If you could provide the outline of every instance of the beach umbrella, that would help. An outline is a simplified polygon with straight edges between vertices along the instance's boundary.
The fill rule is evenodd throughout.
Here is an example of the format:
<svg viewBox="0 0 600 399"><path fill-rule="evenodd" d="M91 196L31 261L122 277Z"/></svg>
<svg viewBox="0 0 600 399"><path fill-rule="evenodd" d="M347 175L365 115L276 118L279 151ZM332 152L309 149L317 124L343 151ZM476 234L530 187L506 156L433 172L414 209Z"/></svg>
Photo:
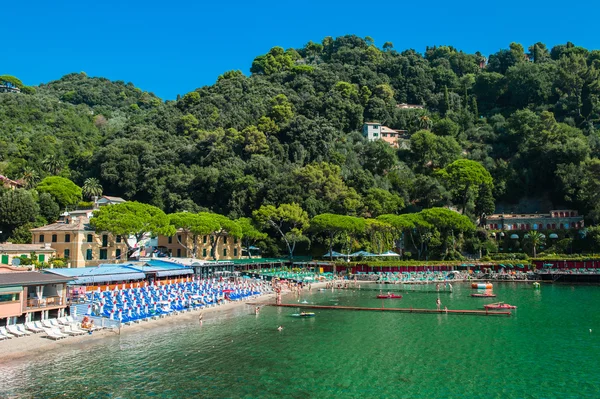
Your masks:
<svg viewBox="0 0 600 399"><path fill-rule="evenodd" d="M513 234L509 237L512 239L517 239L520 237L516 234Z"/></svg>
<svg viewBox="0 0 600 399"><path fill-rule="evenodd" d="M557 239L558 237L559 236L555 233L553 233L549 235L549 238L553 239Z"/></svg>

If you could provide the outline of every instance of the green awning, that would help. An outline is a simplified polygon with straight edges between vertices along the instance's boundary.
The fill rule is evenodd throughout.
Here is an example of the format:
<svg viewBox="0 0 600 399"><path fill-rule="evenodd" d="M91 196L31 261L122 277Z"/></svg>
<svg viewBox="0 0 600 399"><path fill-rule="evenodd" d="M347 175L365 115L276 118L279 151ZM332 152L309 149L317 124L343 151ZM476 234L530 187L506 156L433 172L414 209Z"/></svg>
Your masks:
<svg viewBox="0 0 600 399"><path fill-rule="evenodd" d="M511 264L507 264L507 267L512 269L513 268L515 267Z"/></svg>
<svg viewBox="0 0 600 399"><path fill-rule="evenodd" d="M505 268L505 265L504 264L500 264L499 265L501 268Z"/></svg>
<svg viewBox="0 0 600 399"><path fill-rule="evenodd" d="M0 293L18 293L23 291L23 287L21 286L9 286L7 287L0 287Z"/></svg>
<svg viewBox="0 0 600 399"><path fill-rule="evenodd" d="M517 264L516 267L522 269L524 269L524 265L522 264Z"/></svg>

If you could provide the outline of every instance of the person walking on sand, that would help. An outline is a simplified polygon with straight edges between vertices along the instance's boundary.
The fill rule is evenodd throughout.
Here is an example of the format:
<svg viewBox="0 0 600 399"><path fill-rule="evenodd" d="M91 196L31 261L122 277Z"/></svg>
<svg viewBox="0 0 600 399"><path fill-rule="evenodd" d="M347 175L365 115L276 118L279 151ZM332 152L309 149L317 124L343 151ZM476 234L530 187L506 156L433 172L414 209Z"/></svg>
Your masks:
<svg viewBox="0 0 600 399"><path fill-rule="evenodd" d="M441 302L439 296L436 300L436 302L437 310L440 311Z"/></svg>
<svg viewBox="0 0 600 399"><path fill-rule="evenodd" d="M203 316L202 312L199 316L199 321L200 325L203 325Z"/></svg>

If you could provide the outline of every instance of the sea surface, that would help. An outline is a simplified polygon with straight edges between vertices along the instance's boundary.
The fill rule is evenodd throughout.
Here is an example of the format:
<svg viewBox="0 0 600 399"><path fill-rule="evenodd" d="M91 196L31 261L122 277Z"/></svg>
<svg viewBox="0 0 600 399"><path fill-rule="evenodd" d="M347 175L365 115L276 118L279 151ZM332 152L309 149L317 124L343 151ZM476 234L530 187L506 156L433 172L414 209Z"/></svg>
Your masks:
<svg viewBox="0 0 600 399"><path fill-rule="evenodd" d="M304 301L315 304L334 305L434 308L437 296L448 309L481 309L484 303L502 301L519 306L510 317L491 317L445 314L412 314L331 310L316 310L316 317L308 319L293 318L296 309L265 307L257 317L249 305L206 319L201 326L198 321L172 319L172 325L121 335L116 335L84 345L75 345L18 360L2 362L0 342L0 397L19 398L392 398L600 398L600 286L543 285L539 291L524 283L495 283L496 299L471 298L472 289L466 284L455 284L452 292L435 292L435 286L419 286L402 293L404 299L383 301L375 298L380 288L388 292L402 287L366 285L361 290L315 291L285 301Z"/></svg>

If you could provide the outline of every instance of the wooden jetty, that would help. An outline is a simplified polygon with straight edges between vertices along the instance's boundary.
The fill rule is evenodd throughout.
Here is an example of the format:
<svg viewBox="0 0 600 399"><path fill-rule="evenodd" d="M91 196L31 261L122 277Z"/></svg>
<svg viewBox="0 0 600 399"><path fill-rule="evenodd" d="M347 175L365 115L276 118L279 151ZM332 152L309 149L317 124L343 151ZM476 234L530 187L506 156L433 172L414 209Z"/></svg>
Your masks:
<svg viewBox="0 0 600 399"><path fill-rule="evenodd" d="M513 313L509 311L468 310L464 310L450 309L446 310L410 308L397 308L375 307L363 307L345 306L323 305L299 304L261 304L261 306L269 306L295 308L313 309L332 310L342 310L365 311L379 311L392 312L409 313L432 314L453 314L468 315L491 316L509 316ZM255 305L249 303L247 305Z"/></svg>

